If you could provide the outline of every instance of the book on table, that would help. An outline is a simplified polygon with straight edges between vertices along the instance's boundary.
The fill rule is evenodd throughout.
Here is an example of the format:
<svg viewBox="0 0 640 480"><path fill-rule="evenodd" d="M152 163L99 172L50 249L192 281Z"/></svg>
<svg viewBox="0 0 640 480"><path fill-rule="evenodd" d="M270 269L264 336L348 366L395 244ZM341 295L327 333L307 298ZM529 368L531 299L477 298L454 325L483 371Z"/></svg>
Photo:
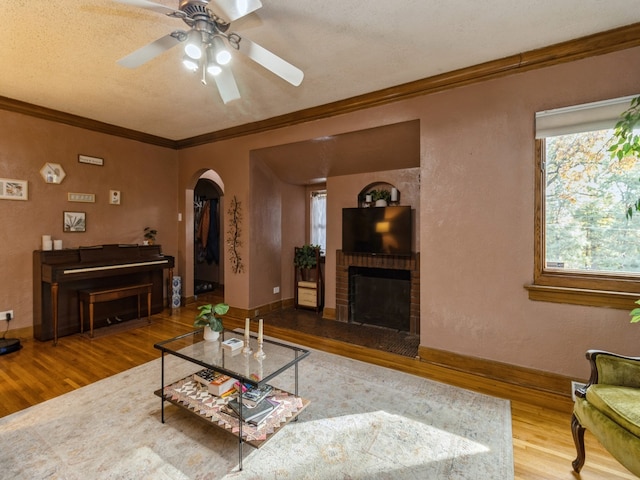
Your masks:
<svg viewBox="0 0 640 480"><path fill-rule="evenodd" d="M259 387L252 387L243 393L243 403L244 403L251 407L254 407L268 396L272 392L273 388L271 385L266 384Z"/></svg>
<svg viewBox="0 0 640 480"><path fill-rule="evenodd" d="M254 407L250 407L243 403L242 408L242 413L240 413L240 404L237 398L234 398L227 403L227 406L230 411L229 413L241 418L244 422L256 421L257 418L261 417L265 417L275 409L274 403L269 401L266 399L259 403Z"/></svg>
<svg viewBox="0 0 640 480"><path fill-rule="evenodd" d="M264 401L271 403L274 408L270 410L267 410L262 414L249 420L248 423L257 426L263 423L276 409L281 403L271 398L268 398Z"/></svg>
<svg viewBox="0 0 640 480"><path fill-rule="evenodd" d="M194 380L206 386L209 392L210 393L217 396L221 396L230 390L234 387L235 379L219 372L209 369L204 369L197 372L193 375Z"/></svg>
<svg viewBox="0 0 640 480"><path fill-rule="evenodd" d="M222 346L225 350L234 351L238 350L244 346L244 341L236 338L230 338L222 342Z"/></svg>

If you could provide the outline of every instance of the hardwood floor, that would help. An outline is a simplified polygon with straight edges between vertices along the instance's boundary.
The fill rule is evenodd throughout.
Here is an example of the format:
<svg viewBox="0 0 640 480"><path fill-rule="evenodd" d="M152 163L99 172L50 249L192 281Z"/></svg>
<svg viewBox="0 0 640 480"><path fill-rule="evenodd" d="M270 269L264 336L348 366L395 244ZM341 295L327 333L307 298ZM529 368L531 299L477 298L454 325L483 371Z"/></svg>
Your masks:
<svg viewBox="0 0 640 480"><path fill-rule="evenodd" d="M303 345L407 372L465 388L511 400L515 478L524 480L577 479L589 480L632 479L636 478L613 459L587 431L585 437L587 460L581 476L572 474L571 461L576 457L570 430L571 402L563 398L529 391L476 376L426 364L415 359L265 324L265 334ZM192 322L196 312L196 304L176 310L172 317L167 311L152 317L152 325L92 339L78 335L61 338L56 348L49 342L40 342L31 338L19 338L24 346L20 351L0 357L0 416L4 416L89 384L159 357L159 351L152 347L155 343L193 329ZM243 321L227 318L224 323L227 328L245 327Z"/></svg>

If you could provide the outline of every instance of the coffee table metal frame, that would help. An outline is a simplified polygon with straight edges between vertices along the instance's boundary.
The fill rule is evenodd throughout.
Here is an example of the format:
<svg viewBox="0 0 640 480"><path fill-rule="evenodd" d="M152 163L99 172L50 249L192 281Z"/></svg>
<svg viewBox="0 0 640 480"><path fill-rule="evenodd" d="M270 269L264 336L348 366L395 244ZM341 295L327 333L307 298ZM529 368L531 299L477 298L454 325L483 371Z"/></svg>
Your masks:
<svg viewBox="0 0 640 480"><path fill-rule="evenodd" d="M310 354L309 350L265 338L263 342L264 360L255 357L253 353L244 353L225 351L220 345L220 354L213 362L210 357L205 359L204 348L198 353L194 346L202 342L208 342L203 340L202 328L155 344L154 347L162 352L161 359L161 389L157 392L161 399L161 421L165 424L164 405L166 400L164 395L165 383L165 354L175 356L197 365L223 373L237 380L242 384L258 387L265 385L290 368L294 367L294 396L298 396L298 363ZM246 367L244 373L239 372L239 358L245 363L250 362L254 368L259 363L261 372L266 363L267 369L259 379L248 374ZM244 334L242 330L235 331L223 330L217 343L233 337L244 340ZM242 470L243 445L242 427L244 422L240 418L238 436L239 470ZM293 358L289 360L277 363L269 362L269 358L285 357L289 355ZM258 349L256 336L252 334L250 342L254 350ZM242 396L237 397L242 406ZM297 414L293 421L297 420Z"/></svg>

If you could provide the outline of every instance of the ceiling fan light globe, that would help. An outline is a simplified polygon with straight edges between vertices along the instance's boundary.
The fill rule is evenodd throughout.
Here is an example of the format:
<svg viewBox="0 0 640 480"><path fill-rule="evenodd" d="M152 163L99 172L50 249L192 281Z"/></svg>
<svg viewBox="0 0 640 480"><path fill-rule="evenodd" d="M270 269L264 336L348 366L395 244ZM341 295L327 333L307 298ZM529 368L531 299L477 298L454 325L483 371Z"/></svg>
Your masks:
<svg viewBox="0 0 640 480"><path fill-rule="evenodd" d="M224 49L217 52L215 57L218 64L223 65L224 65L228 64L231 60L231 55L229 51L225 49Z"/></svg>
<svg viewBox="0 0 640 480"><path fill-rule="evenodd" d="M214 36L211 43L212 48L215 53L215 57L216 61L219 65L225 65L229 63L231 59L231 53L227 50L223 41L219 36Z"/></svg>
<svg viewBox="0 0 640 480"><path fill-rule="evenodd" d="M188 70L193 71L197 71L199 67L198 62L186 55L183 59L183 64Z"/></svg>
<svg viewBox="0 0 640 480"><path fill-rule="evenodd" d="M218 75L222 72L222 68L219 65L215 64L211 64L207 66L207 72L212 75Z"/></svg>
<svg viewBox="0 0 640 480"><path fill-rule="evenodd" d="M191 58L196 60L201 58L202 56L202 49L197 45L193 43L189 43L185 45L185 53Z"/></svg>

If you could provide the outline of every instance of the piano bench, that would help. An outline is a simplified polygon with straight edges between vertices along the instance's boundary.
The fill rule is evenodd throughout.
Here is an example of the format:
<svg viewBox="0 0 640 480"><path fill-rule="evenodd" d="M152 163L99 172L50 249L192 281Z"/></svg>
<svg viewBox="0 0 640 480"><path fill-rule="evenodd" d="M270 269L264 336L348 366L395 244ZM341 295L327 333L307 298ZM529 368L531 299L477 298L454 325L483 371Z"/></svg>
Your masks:
<svg viewBox="0 0 640 480"><path fill-rule="evenodd" d="M80 313L80 330L83 334L84 326L84 307L85 301L89 306L90 337L93 338L94 322L94 303L106 302L133 296L138 296L138 318L140 318L140 295L147 293L147 314L148 322L151 322L150 317L152 297L152 283L143 284L131 285L106 289L93 289L79 290L78 293Z"/></svg>

